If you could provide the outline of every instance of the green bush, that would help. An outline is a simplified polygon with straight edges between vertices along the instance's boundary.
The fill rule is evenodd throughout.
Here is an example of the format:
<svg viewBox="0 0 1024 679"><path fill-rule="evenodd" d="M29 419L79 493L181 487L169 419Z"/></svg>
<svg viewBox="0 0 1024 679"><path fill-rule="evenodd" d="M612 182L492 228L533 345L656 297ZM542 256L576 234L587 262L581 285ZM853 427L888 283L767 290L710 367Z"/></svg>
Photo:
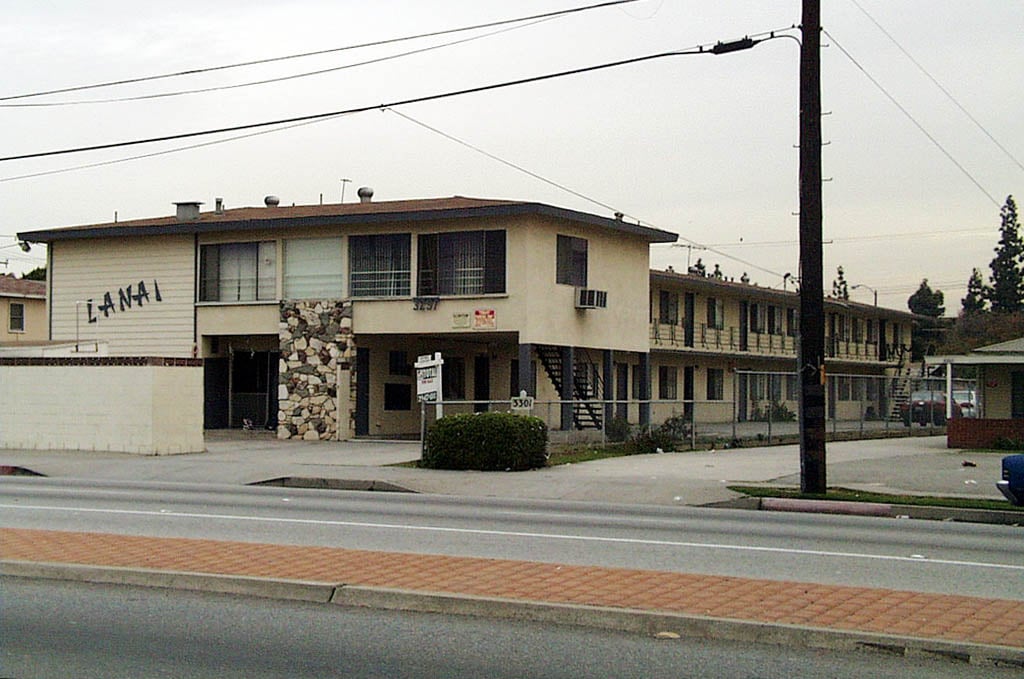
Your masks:
<svg viewBox="0 0 1024 679"><path fill-rule="evenodd" d="M622 442L627 440L630 434L631 428L627 420L623 418L618 417L610 419L606 426L605 433L609 442Z"/></svg>
<svg viewBox="0 0 1024 679"><path fill-rule="evenodd" d="M992 442L991 446L993 449L1007 451L1017 451L1024 450L1024 440L1007 437L999 437Z"/></svg>
<svg viewBox="0 0 1024 679"><path fill-rule="evenodd" d="M495 471L500 470L520 471L544 466L547 458L547 427L540 418L515 414L490 412L447 416L436 421L428 429L421 466L436 469Z"/></svg>
<svg viewBox="0 0 1024 679"><path fill-rule="evenodd" d="M783 403L777 402L773 402L760 407L755 403L750 415L750 421L761 422L766 422L770 420L774 422L788 422L797 420L797 415Z"/></svg>
<svg viewBox="0 0 1024 679"><path fill-rule="evenodd" d="M651 454L659 452L669 452L674 451L679 440L670 430L663 427L643 428L630 439L629 444L635 454Z"/></svg>

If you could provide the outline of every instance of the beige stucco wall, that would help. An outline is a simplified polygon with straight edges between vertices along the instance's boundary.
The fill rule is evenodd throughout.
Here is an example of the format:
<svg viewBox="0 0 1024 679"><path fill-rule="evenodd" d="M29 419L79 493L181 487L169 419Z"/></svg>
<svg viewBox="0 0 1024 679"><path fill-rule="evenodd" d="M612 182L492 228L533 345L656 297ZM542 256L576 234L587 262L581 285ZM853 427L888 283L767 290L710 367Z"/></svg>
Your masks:
<svg viewBox="0 0 1024 679"><path fill-rule="evenodd" d="M76 341L76 316L78 340L108 340L110 355L190 357L193 347L194 271L195 267L192 236L161 236L60 241L50 244L50 267L52 339L62 341ZM120 291L138 294L140 282L145 284L149 299L121 308ZM108 293L115 307L105 315L99 309ZM96 320L90 323L88 307L87 300L92 300L92 318Z"/></svg>
<svg viewBox="0 0 1024 679"><path fill-rule="evenodd" d="M983 365L980 382L981 390L982 414L985 419L1012 419L1012 372L1023 371L1018 367L1015 371L1008 365Z"/></svg>
<svg viewBox="0 0 1024 679"><path fill-rule="evenodd" d="M0 382L5 386L0 392L0 448L25 449L117 451L151 455L203 452L203 382L201 366L47 365L0 365Z"/></svg>
<svg viewBox="0 0 1024 679"><path fill-rule="evenodd" d="M6 343L40 341L48 339L48 332L45 299L20 297L5 297L0 297L0 343ZM25 319L23 332L10 332L10 307L12 303L24 305L24 311Z"/></svg>

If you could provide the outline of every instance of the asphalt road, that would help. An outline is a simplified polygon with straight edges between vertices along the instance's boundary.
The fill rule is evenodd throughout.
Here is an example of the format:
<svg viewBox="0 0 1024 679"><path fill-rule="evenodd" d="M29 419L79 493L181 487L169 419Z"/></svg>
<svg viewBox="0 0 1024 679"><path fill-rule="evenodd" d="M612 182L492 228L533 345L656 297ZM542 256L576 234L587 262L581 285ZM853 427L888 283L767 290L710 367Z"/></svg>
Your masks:
<svg viewBox="0 0 1024 679"><path fill-rule="evenodd" d="M0 622L0 675L22 679L51 678L101 679L162 677L273 678L382 677L445 678L716 677L727 679L818 678L951 679L976 674L978 668L935 659L894 657L886 654L835 652L694 639L667 640L568 626L362 609L132 587L7 578L3 580L4 612ZM984 676L994 679L1017 677L1020 669L984 668Z"/></svg>
<svg viewBox="0 0 1024 679"><path fill-rule="evenodd" d="M1000 526L827 515L785 514L734 510L518 500L471 499L403 494L201 485L96 482L11 477L0 479L0 525L9 527L106 532L164 537L187 537L513 559L853 585L1024 600L1024 542L1020 528Z"/></svg>

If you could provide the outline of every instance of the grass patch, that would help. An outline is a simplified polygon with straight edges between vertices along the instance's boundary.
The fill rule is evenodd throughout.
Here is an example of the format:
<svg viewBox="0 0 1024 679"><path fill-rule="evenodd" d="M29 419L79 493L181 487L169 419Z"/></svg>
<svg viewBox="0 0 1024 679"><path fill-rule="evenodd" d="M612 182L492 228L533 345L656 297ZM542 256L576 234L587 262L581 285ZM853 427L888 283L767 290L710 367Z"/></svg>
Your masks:
<svg viewBox="0 0 1024 679"><path fill-rule="evenodd" d="M572 464L635 454L635 449L627 443L620 443L601 446L575 445L553 448L547 462L548 467L568 464Z"/></svg>
<svg viewBox="0 0 1024 679"><path fill-rule="evenodd" d="M935 496L899 495L852 490L843 488L829 488L826 494L803 494L797 489L781 487L741 486L727 486L730 490L754 497L770 497L862 502L922 506L933 506L966 509L1013 511L1024 514L1024 507L1015 506L1006 501Z"/></svg>

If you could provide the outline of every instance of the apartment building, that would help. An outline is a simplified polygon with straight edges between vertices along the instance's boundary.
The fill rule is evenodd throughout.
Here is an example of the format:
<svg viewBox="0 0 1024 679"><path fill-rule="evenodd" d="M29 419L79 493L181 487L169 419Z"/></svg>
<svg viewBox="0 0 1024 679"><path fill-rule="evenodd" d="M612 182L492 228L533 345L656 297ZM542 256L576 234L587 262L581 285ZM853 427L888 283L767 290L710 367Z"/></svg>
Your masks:
<svg viewBox="0 0 1024 679"><path fill-rule="evenodd" d="M0 335L0 344L36 342L47 339L46 306L46 282L20 279L10 274L0 275L0 315L4 320L3 331Z"/></svg>
<svg viewBox="0 0 1024 679"><path fill-rule="evenodd" d="M205 427L273 427L281 438L320 439L418 434L421 421L413 365L420 354L443 354L443 401L503 401L523 391L549 401L610 395L610 381L597 382L618 364L631 365L646 385L650 357L646 315L650 244L675 242L676 234L540 203L454 198L380 202L364 187L358 203L284 207L271 195L263 207L226 209L218 198L213 210L201 211L199 202L177 202L174 216L22 233L24 241L48 243L49 340L103 343L111 355L204 358ZM594 407L564 403L554 411L552 426L566 429L596 425L605 413Z"/></svg>

